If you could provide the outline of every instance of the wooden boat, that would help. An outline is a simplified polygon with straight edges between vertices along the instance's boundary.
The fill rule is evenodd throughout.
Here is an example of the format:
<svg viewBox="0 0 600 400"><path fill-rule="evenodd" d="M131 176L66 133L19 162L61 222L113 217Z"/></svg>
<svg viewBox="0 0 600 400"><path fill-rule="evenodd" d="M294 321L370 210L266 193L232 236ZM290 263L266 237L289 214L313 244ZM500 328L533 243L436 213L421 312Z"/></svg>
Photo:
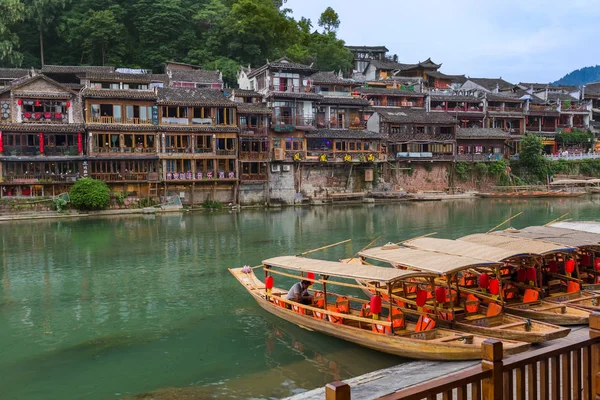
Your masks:
<svg viewBox="0 0 600 400"><path fill-rule="evenodd" d="M387 268L350 265L338 262L323 261L292 256L274 258L263 261L265 273L268 277L278 275L311 281L322 286L322 304L304 305L286 299L287 291L277 288L267 289L266 285L257 278L252 270L245 268L229 269L232 273L262 308L271 313L308 330L313 330L383 352L409 358L436 360L468 360L481 358L481 343L489 337L434 327L428 320L428 329L422 329L424 324L408 322L398 308L390 305L386 310L382 310L380 319L369 318L366 310L368 301L347 296L338 296L327 292L327 285L332 284L338 286L359 288L359 286L347 283L343 279L356 279L377 282L379 292L391 291L396 285L408 278L432 278L431 274L415 271L404 271ZM516 341L503 340L504 354L513 354L526 350L530 344ZM301 273L302 277L278 270L280 269ZM309 274L320 274L320 279L311 278ZM355 304L361 304L360 308L356 308ZM425 315L421 322L427 321Z"/></svg>
<svg viewBox="0 0 600 400"><path fill-rule="evenodd" d="M433 308L441 323L462 331L483 334L496 337L537 343L564 337L569 333L570 329L543 322L507 315L502 310L503 301L501 295L496 298L492 295L478 291L473 288L459 285L461 279L460 274L467 270L482 268L489 272L502 266L499 262L480 260L460 255L455 255L390 245L358 252L360 256L389 263L396 267L435 273L440 279L435 281L436 291L440 288L446 291L443 302L433 301L435 296L431 295L432 300L422 307ZM416 290L411 290L405 282L403 294L397 293L398 301L405 302L416 297ZM432 293L433 285L425 289ZM495 306L485 306L490 304Z"/></svg>
<svg viewBox="0 0 600 400"><path fill-rule="evenodd" d="M420 238L405 242L405 246L418 249L462 256L468 255L480 260L503 263L503 267L491 273L501 278L501 285L500 290L505 311L510 314L543 322L562 326L588 324L589 312L571 306L561 307L555 307L555 304L541 299L528 299L528 302L524 302L524 293L527 287L518 283L512 282L512 274L523 267L522 262L529 263L541 263L545 254L552 254L556 252L569 252L574 250L561 244L542 242L523 237L516 243L510 238L503 240L502 235L492 234L488 235L473 235L457 240L452 240L432 238Z"/></svg>
<svg viewBox="0 0 600 400"><path fill-rule="evenodd" d="M589 187L587 190L590 192L588 193L596 194L600 194L600 187Z"/></svg>
<svg viewBox="0 0 600 400"><path fill-rule="evenodd" d="M511 199L528 198L546 198L569 197L578 197L582 196L586 194L585 192L573 192L551 191L522 191L520 192L498 192L482 193L478 193L477 196L484 198L507 198Z"/></svg>

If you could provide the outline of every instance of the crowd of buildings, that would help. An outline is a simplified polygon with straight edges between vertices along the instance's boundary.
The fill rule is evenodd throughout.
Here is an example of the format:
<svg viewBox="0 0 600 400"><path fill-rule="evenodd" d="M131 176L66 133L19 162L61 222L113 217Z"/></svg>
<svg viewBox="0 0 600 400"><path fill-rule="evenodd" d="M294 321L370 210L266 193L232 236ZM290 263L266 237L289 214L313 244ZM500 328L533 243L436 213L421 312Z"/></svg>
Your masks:
<svg viewBox="0 0 600 400"><path fill-rule="evenodd" d="M600 127L600 83L576 87L531 83L512 84L504 80L448 75L439 71L441 65L428 60L414 64L402 64L388 57L386 47L349 47L355 56L355 71L350 78L335 72L324 72L283 58L256 68L240 68L237 89L225 88L220 72L175 62L165 64L165 74L102 66L45 66L40 70L0 69L0 196L48 196L66 191L79 176L105 180L113 189L150 197L179 192L189 202L199 202L208 198L235 201L265 201L280 197L279 191L302 192L301 166L356 166L357 170L365 170L364 182L372 182L374 165L416 162L492 161L518 153L520 139L526 132L541 136L548 154L561 151L555 139L560 130L593 130Z"/></svg>

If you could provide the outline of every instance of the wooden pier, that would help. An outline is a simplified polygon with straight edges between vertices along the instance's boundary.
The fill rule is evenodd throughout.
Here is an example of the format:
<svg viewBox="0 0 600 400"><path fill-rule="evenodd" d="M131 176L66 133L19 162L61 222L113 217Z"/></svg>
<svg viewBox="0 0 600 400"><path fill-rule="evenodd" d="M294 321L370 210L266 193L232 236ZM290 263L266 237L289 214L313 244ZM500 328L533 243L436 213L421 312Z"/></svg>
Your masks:
<svg viewBox="0 0 600 400"><path fill-rule="evenodd" d="M569 399L600 400L600 313L595 313L590 316L589 329L582 329L564 339L535 350L505 358L502 357L502 343L492 339L485 341L482 346L483 359L481 363L455 373L407 387L379 398L383 400L419 400L423 399L466 400L491 400L516 399L520 400L549 399ZM351 400L351 387L343 382L332 382L325 387L325 400Z"/></svg>

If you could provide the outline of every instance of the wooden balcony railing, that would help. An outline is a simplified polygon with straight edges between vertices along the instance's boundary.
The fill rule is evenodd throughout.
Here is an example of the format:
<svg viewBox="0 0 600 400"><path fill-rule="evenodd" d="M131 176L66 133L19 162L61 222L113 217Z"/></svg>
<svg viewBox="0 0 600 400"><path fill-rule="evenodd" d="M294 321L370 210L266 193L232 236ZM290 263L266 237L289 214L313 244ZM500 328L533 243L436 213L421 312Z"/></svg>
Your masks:
<svg viewBox="0 0 600 400"><path fill-rule="evenodd" d="M493 112L506 112L521 113L525 110L521 107L500 106L489 106L488 105L487 110Z"/></svg>
<svg viewBox="0 0 600 400"><path fill-rule="evenodd" d="M503 359L503 349L502 342L491 338L482 343L482 364L446 376L418 384L379 398L379 400L415 400L440 398L463 400L469 399L478 400L525 399L529 400L546 399L587 399L591 400L600 398L600 313L590 314L589 329L582 329L571 334L570 339L557 340L554 344ZM351 400L351 388L343 382L334 382L327 385L325 389L327 400Z"/></svg>
<svg viewBox="0 0 600 400"><path fill-rule="evenodd" d="M504 158L503 154L491 154L491 158L489 154L456 154L456 161L460 161L483 162L491 162L500 160Z"/></svg>
<svg viewBox="0 0 600 400"><path fill-rule="evenodd" d="M149 180L149 174L145 172L128 172L126 173L91 173L90 176L95 179L101 180L106 182L123 181L144 181Z"/></svg>
<svg viewBox="0 0 600 400"><path fill-rule="evenodd" d="M47 174L43 173L37 174L30 174L14 175L9 173L2 178L8 182L29 184L36 183L43 183L66 182L75 182L79 175L77 174Z"/></svg>
<svg viewBox="0 0 600 400"><path fill-rule="evenodd" d="M282 85L279 84L275 85L270 85L269 89L273 92L299 93L310 92L310 88L306 87L302 85L297 86L289 85Z"/></svg>
<svg viewBox="0 0 600 400"><path fill-rule="evenodd" d="M148 148L140 147L93 147L92 150L93 153L108 153L112 154L125 153L132 153L153 154L157 153L155 147L146 147Z"/></svg>
<svg viewBox="0 0 600 400"><path fill-rule="evenodd" d="M241 176L241 180L244 181L265 181L268 179L268 175L266 173L262 174L256 173L254 174L250 173L246 174L242 173Z"/></svg>
<svg viewBox="0 0 600 400"><path fill-rule="evenodd" d="M298 117L275 117L272 121L272 126L313 126L315 123L315 117L304 117L300 116Z"/></svg>
<svg viewBox="0 0 600 400"><path fill-rule="evenodd" d="M553 111L557 111L557 110L556 106L546 105L536 105L530 104L529 106L529 110L532 111L548 111L552 112Z"/></svg>
<svg viewBox="0 0 600 400"><path fill-rule="evenodd" d="M230 150L224 149L219 149L217 150L216 151L216 155L219 156L235 156L236 154L236 150L234 149L228 149Z"/></svg>
<svg viewBox="0 0 600 400"><path fill-rule="evenodd" d="M266 127L256 127L240 126L240 135L252 135L263 136L268 134L268 128Z"/></svg>
<svg viewBox="0 0 600 400"><path fill-rule="evenodd" d="M252 152L240 151L239 154L239 159L242 160L266 160L270 158L271 151L266 150L263 152Z"/></svg>
<svg viewBox="0 0 600 400"><path fill-rule="evenodd" d="M152 124L152 121L149 119L131 118L127 118L108 116L101 116L99 117L89 117L88 122L91 123L114 124L130 124L143 125Z"/></svg>
<svg viewBox="0 0 600 400"><path fill-rule="evenodd" d="M24 112L21 114L23 123L66 123L68 119L68 115L64 113L60 113L44 112L46 113L38 112Z"/></svg>
<svg viewBox="0 0 600 400"><path fill-rule="evenodd" d="M192 173L191 171L179 172L174 171L166 172L166 181L176 181L187 180L200 181L226 179L236 179L236 173L231 171L227 172L222 171L216 172L212 171Z"/></svg>

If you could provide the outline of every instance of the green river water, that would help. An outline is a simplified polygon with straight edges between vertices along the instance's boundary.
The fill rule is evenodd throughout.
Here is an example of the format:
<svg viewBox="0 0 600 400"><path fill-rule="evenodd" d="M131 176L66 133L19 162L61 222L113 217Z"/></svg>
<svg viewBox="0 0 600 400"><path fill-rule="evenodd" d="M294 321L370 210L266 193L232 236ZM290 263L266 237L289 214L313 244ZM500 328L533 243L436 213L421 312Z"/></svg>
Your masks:
<svg viewBox="0 0 600 400"><path fill-rule="evenodd" d="M403 360L299 328L264 312L229 273L226 268L259 264L262 259L279 255L289 255L350 238L353 242L311 255L332 260L350 256L381 234L380 244L438 232L438 237L453 238L487 230L520 211L525 213L511 223L516 227L545 223L569 211L573 220L599 220L599 196L576 199L528 200L459 200L448 202L402 203L384 205L244 210L240 212L194 213L77 220L50 220L0 223L1 276L0 295L0 399L88 399L147 398L144 394L156 391L152 398L168 399L245 398L279 398L325 385L330 382L398 364ZM276 286L289 287L294 281L276 276Z"/></svg>

